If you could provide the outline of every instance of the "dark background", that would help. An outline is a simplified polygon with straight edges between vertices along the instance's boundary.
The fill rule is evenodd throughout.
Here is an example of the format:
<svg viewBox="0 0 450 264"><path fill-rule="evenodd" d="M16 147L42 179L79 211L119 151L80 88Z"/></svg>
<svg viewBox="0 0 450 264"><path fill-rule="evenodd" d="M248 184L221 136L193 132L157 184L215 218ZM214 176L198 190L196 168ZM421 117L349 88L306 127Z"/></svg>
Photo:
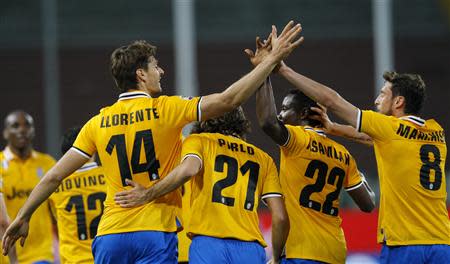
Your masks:
<svg viewBox="0 0 450 264"><path fill-rule="evenodd" d="M372 109L375 91L373 74L374 70L371 1L315 1L311 0L291 1L247 0L211 1L194 1L196 17L198 82L200 95L221 91L252 69L243 52L243 48L253 48L255 35L266 36L272 23L281 28L288 20L293 19L302 23L306 42L288 57L287 63L301 73L333 88L349 101L363 109ZM109 55L117 47L138 39L145 39L158 46L157 60L166 73L162 80L163 94L174 95L174 65L172 8L171 1L83 1L59 1L57 10L59 51L61 126L62 131L75 125L82 125L102 107L111 104L116 100L118 93L113 84L109 69ZM450 96L450 1L393 0L394 59L396 71L420 73L427 84L427 98L422 118L435 118L446 131L450 131L450 121L448 116ZM1 90L0 117L2 121L11 110L20 109L27 111L35 118L36 132L35 149L45 152L45 125L44 112L42 15L40 1L3 1L0 10L0 68ZM372 184L376 185L376 166L373 151L367 147L339 139L348 148L357 160L360 170L366 174ZM256 125L254 96L243 106L249 118L253 123L253 132L248 140L270 153L278 161L278 148L261 131ZM278 106L291 86L277 75L272 78ZM5 144L3 138L0 142L2 148Z"/></svg>

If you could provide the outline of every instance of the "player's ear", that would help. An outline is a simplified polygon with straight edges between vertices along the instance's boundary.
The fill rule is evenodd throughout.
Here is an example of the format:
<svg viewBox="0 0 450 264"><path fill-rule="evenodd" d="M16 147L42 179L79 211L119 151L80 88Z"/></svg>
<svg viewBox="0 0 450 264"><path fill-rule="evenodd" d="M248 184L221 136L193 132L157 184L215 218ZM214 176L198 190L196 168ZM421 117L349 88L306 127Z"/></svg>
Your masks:
<svg viewBox="0 0 450 264"><path fill-rule="evenodd" d="M144 69L140 68L136 69L136 79L139 81L146 79L145 78L146 73L145 73Z"/></svg>
<svg viewBox="0 0 450 264"><path fill-rule="evenodd" d="M394 99L394 106L396 109L403 108L406 106L406 101L404 96L396 96Z"/></svg>

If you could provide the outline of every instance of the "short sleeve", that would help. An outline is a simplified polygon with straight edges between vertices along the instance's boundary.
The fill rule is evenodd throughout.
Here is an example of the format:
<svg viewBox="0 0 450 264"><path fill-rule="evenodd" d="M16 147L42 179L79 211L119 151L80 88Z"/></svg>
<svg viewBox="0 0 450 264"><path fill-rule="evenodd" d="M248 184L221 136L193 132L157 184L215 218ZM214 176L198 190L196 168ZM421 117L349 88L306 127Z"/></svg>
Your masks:
<svg viewBox="0 0 450 264"><path fill-rule="evenodd" d="M194 134L187 137L183 142L181 155L182 159L182 161L186 158L190 156L192 156L198 158L201 162L203 168L203 160L204 160L202 148L202 143L201 139L199 135Z"/></svg>
<svg viewBox="0 0 450 264"><path fill-rule="evenodd" d="M262 183L263 185L261 195L261 199L265 200L263 199L274 197L282 197L283 195L281 187L277 169L273 160L269 157L266 159L268 159L266 163L267 165L266 170L267 171L263 172L265 176Z"/></svg>
<svg viewBox="0 0 450 264"><path fill-rule="evenodd" d="M92 157L96 150L95 139L95 125L96 117L94 117L85 124L79 133L73 145L72 149L76 151L80 154L88 158Z"/></svg>
<svg viewBox="0 0 450 264"><path fill-rule="evenodd" d="M350 191L360 187L363 183L363 179L361 174L357 168L356 162L354 158L352 156L350 159L347 175L344 182L344 188L346 191Z"/></svg>
<svg viewBox="0 0 450 264"><path fill-rule="evenodd" d="M393 136L394 125L394 121L392 117L372 111L366 110L359 110L358 116L357 127L357 131L365 133L374 139L382 141L388 139Z"/></svg>
<svg viewBox="0 0 450 264"><path fill-rule="evenodd" d="M285 144L281 146L280 145L282 152L283 150L286 155L296 155L300 153L307 145L308 144L310 135L305 131L303 127L286 125L286 127L288 131L288 138Z"/></svg>
<svg viewBox="0 0 450 264"><path fill-rule="evenodd" d="M164 117L168 123L172 124L177 127L181 127L191 122L201 120L201 107L200 109L201 101L201 97L189 97L171 96L162 98L163 107L166 109Z"/></svg>

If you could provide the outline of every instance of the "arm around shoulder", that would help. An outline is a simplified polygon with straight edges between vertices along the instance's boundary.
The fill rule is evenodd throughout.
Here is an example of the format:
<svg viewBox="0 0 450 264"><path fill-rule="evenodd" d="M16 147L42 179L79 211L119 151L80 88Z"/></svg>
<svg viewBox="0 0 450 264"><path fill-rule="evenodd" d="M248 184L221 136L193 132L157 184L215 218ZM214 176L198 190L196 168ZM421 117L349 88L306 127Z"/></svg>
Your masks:
<svg viewBox="0 0 450 264"><path fill-rule="evenodd" d="M305 76L302 75L286 65L285 63L282 63L279 72L282 76L308 97L324 106L341 118L354 127L356 127L358 114L359 109L347 101L343 98L334 90Z"/></svg>

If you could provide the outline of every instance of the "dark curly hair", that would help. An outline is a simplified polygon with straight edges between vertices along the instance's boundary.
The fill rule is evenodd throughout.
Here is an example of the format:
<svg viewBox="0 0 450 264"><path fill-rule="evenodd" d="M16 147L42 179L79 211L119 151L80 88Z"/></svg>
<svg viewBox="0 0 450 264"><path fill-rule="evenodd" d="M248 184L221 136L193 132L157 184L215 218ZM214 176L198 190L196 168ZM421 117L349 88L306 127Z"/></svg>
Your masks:
<svg viewBox="0 0 450 264"><path fill-rule="evenodd" d="M206 133L218 133L226 135L236 136L245 139L246 134L250 133L250 121L246 119L244 112L241 106L232 111L225 114L219 117L200 122L196 122L191 130L191 134Z"/></svg>
<svg viewBox="0 0 450 264"><path fill-rule="evenodd" d="M425 100L426 94L426 87L425 83L420 75L416 74L407 74L409 73L402 74L393 71L389 72L385 72L382 77L388 82L392 83L392 93L393 97L398 96L403 96L405 99L405 108L404 110L405 114L411 114L415 115L419 114L422 109Z"/></svg>
<svg viewBox="0 0 450 264"><path fill-rule="evenodd" d="M62 138L61 145L61 152L63 156L70 148L71 148L75 141L78 135L81 130L81 127L79 126L68 129L66 132L65 132Z"/></svg>
<svg viewBox="0 0 450 264"><path fill-rule="evenodd" d="M147 70L147 65L151 57L156 55L156 47L143 40L138 40L140 41L135 41L128 45L120 47L113 51L111 55L110 61L111 67L111 72L118 88L121 92L125 92L130 89L136 89L138 82L136 76L136 70L140 68Z"/></svg>
<svg viewBox="0 0 450 264"><path fill-rule="evenodd" d="M317 120L309 118L310 116L317 115L317 113L311 110L311 107L318 107L317 103L308 97L303 93L300 91L296 89L291 89L286 96L290 96L289 95L293 96L293 100L294 102L293 106L297 114L300 115L306 114L306 119L304 120L308 121L308 125L314 127L322 126L321 122Z"/></svg>

